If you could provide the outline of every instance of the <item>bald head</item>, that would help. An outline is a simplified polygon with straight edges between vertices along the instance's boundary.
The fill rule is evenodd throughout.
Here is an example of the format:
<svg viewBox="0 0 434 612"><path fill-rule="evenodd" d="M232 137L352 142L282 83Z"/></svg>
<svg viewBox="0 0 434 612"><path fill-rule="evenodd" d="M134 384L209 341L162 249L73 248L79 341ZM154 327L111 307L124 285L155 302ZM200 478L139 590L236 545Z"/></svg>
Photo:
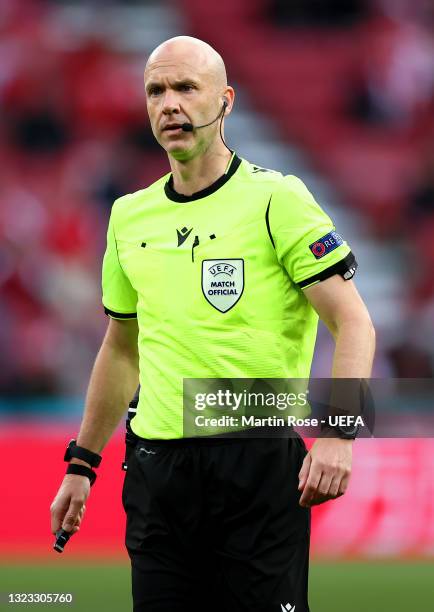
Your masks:
<svg viewBox="0 0 434 612"><path fill-rule="evenodd" d="M218 89L224 89L227 85L227 76L224 62L220 54L207 43L197 38L186 36L177 36L162 43L151 53L146 64L145 71L145 80L147 74L156 66L168 66L174 63L184 63L193 67L197 73L207 77Z"/></svg>

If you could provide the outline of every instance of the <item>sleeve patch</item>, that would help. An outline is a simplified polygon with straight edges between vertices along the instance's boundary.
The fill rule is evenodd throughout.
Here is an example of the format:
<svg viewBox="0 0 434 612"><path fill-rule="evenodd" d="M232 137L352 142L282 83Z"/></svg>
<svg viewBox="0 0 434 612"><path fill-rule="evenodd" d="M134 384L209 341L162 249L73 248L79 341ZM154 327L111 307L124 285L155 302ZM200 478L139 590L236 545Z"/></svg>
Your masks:
<svg viewBox="0 0 434 612"><path fill-rule="evenodd" d="M308 246L310 250L317 260L320 259L330 252L342 245L344 241L340 235L334 230L324 236Z"/></svg>

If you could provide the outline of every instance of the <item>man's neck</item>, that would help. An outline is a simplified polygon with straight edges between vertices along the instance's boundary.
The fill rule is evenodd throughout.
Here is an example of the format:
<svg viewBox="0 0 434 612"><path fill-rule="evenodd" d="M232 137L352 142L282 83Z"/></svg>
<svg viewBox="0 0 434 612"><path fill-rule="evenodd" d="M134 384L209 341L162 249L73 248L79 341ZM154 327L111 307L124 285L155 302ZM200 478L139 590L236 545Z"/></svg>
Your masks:
<svg viewBox="0 0 434 612"><path fill-rule="evenodd" d="M204 154L188 161L182 162L169 157L173 179L173 188L177 193L188 196L207 188L223 175L226 171L232 156L230 152L226 148L216 151L208 151Z"/></svg>

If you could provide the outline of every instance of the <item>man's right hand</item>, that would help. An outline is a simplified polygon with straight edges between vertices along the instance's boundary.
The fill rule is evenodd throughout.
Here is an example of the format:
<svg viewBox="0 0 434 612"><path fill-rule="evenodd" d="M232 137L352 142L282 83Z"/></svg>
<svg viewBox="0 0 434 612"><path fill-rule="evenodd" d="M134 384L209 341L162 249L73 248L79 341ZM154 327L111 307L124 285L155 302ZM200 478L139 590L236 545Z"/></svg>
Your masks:
<svg viewBox="0 0 434 612"><path fill-rule="evenodd" d="M51 528L53 535L61 528L73 534L78 531L86 508L85 504L90 492L90 482L87 477L73 474L66 474L57 494L50 507L51 517Z"/></svg>

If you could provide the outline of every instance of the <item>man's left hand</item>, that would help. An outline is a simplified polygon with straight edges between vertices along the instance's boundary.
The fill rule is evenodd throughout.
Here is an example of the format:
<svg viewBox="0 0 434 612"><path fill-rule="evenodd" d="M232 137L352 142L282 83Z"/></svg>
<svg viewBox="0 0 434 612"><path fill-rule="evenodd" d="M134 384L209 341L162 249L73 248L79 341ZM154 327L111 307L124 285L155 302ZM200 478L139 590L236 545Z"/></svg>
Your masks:
<svg viewBox="0 0 434 612"><path fill-rule="evenodd" d="M352 440L333 438L318 438L305 458L299 473L299 484L298 488L302 493L299 503L304 507L310 507L338 497L344 494L348 486L351 473L352 455Z"/></svg>

